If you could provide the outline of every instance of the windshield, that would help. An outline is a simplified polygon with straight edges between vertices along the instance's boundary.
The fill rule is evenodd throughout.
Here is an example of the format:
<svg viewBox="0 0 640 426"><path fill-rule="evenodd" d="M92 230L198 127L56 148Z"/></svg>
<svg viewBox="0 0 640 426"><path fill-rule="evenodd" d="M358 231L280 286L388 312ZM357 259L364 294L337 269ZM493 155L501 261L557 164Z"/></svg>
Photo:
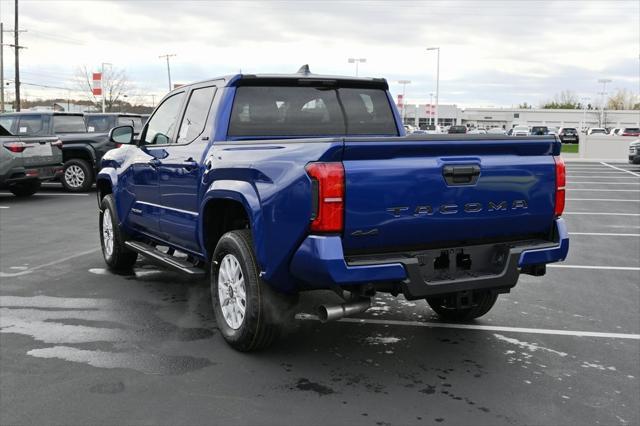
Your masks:
<svg viewBox="0 0 640 426"><path fill-rule="evenodd" d="M397 135L398 133L390 105L385 91L380 89L319 87L299 87L243 86L237 88L228 132L229 136L279 136L283 137L300 136L378 135Z"/></svg>
<svg viewBox="0 0 640 426"><path fill-rule="evenodd" d="M516 126L515 128L514 126L514 131L527 131L529 130L528 127L524 126Z"/></svg>

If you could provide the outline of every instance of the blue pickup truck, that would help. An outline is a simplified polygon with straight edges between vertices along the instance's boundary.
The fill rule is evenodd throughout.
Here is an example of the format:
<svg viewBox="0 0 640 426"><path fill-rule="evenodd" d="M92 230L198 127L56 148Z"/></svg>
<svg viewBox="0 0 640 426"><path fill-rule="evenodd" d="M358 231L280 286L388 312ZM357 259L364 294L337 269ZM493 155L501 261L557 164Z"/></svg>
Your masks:
<svg viewBox="0 0 640 426"><path fill-rule="evenodd" d="M318 306L318 317L325 322L367 310L376 291L404 296L408 300L425 299L442 320L467 322L488 312L500 294L509 292L521 274L544 275L547 263L565 260L570 242L563 218L565 169L560 153L560 142L553 136L512 137L489 135L426 135L406 136L385 79L313 75L304 67L295 75L236 75L184 86L169 93L155 110L135 141L132 126L113 127L109 138L120 147L105 154L97 180L101 245L106 264L114 270L130 270L139 254L151 261L192 276L209 277L216 322L227 343L241 352L269 346L291 315L299 292L318 289L333 290L344 302Z"/></svg>

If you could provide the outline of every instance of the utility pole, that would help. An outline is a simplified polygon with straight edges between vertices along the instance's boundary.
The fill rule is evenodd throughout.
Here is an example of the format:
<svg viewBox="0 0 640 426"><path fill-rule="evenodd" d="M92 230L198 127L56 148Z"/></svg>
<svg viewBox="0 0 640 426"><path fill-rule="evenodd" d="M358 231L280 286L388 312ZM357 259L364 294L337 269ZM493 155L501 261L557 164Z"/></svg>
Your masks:
<svg viewBox="0 0 640 426"><path fill-rule="evenodd" d="M15 20L14 25L14 37L15 69L15 89L16 107L16 111L21 111L20 90L19 60L19 52L20 48L19 41L19 21L18 4L18 0L15 0L15 5L14 16Z"/></svg>
<svg viewBox="0 0 640 426"><path fill-rule="evenodd" d="M3 27L3 23L0 22L0 113L3 113L5 111L4 88L4 70L3 51L4 47L3 40L3 34L4 30Z"/></svg>
<svg viewBox="0 0 640 426"><path fill-rule="evenodd" d="M164 55L160 55L159 58L164 58L166 59L167 67L168 79L169 87L169 91L173 90L172 89L172 86L170 68L170 57L174 57L177 55L175 54L166 54Z"/></svg>
<svg viewBox="0 0 640 426"><path fill-rule="evenodd" d="M105 98L106 94L105 87L105 65L112 67L112 63L102 63L101 66L101 73L100 84L102 95L102 113L106 113L106 103Z"/></svg>

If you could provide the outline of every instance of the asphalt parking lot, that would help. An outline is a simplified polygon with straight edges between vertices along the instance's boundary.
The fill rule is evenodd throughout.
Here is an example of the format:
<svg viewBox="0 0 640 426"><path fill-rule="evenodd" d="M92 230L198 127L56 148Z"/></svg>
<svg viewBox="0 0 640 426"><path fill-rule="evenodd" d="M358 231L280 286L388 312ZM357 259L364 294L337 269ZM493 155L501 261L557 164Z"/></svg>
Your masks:
<svg viewBox="0 0 640 426"><path fill-rule="evenodd" d="M218 334L211 310L207 282L192 282L139 260L134 275L120 276L106 272L99 248L95 194L66 194L53 184L29 200L19 200L4 192L0 196L0 424L248 424L340 424L361 425L452 424L640 424L640 165L568 162L566 220L572 237L568 261L549 269L545 277L523 276L512 293L501 296L494 310L470 325L442 324L424 302L378 296L372 309L356 317L323 326L312 320L298 320L283 339L266 352L240 355L229 348ZM308 295L300 311L312 304L313 295Z"/></svg>

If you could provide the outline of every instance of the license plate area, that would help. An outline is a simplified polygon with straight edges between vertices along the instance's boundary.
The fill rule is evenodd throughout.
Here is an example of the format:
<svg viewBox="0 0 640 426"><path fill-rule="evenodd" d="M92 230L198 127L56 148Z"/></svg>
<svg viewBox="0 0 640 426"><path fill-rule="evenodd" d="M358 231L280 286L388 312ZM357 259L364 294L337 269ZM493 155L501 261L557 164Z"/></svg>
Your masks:
<svg viewBox="0 0 640 426"><path fill-rule="evenodd" d="M422 278L427 283L435 283L441 281L448 281L497 275L503 272L509 257L510 246L506 244L469 246L461 248L452 248L423 251L415 254Z"/></svg>

